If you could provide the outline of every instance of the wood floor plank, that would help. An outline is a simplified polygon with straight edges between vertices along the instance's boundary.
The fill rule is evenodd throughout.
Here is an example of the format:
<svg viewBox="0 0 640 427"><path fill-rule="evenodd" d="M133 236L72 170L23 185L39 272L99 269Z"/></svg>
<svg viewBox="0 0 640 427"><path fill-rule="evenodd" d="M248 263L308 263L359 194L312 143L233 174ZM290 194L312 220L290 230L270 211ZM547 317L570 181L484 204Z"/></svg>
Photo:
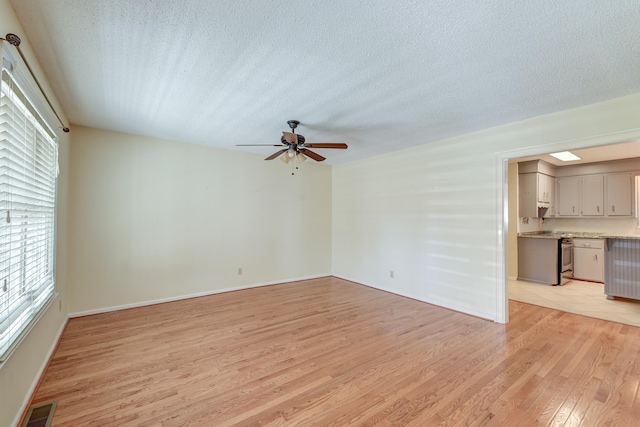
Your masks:
<svg viewBox="0 0 640 427"><path fill-rule="evenodd" d="M349 425L480 426L553 426L634 425L640 414L640 333L638 328L510 301L510 324L502 325L330 277L227 293L71 319L34 398L34 404L58 400L53 426L63 427L104 426L345 426Z"/></svg>

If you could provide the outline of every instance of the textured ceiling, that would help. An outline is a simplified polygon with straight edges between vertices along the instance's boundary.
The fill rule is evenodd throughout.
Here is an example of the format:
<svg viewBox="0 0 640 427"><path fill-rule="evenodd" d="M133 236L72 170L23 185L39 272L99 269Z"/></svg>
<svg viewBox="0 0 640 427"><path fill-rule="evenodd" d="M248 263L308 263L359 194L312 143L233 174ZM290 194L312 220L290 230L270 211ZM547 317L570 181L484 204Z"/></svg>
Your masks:
<svg viewBox="0 0 640 427"><path fill-rule="evenodd" d="M310 142L346 142L350 150L317 150L333 164L409 147L536 116L640 92L640 2L636 0L486 0L475 2L463 0L271 1L149 0L11 0L43 68L72 124L234 149L237 143L277 143L290 118L302 121L298 131ZM271 155L273 148L243 148L243 150Z"/></svg>

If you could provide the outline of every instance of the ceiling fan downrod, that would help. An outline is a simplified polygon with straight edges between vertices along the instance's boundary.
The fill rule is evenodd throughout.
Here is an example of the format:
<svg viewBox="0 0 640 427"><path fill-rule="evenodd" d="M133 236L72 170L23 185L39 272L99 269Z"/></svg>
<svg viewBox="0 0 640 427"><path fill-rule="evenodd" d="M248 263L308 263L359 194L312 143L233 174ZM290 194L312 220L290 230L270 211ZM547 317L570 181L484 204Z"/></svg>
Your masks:
<svg viewBox="0 0 640 427"><path fill-rule="evenodd" d="M288 123L288 124L292 130L292 133L295 133L295 128L301 123L297 120L290 120L286 122Z"/></svg>

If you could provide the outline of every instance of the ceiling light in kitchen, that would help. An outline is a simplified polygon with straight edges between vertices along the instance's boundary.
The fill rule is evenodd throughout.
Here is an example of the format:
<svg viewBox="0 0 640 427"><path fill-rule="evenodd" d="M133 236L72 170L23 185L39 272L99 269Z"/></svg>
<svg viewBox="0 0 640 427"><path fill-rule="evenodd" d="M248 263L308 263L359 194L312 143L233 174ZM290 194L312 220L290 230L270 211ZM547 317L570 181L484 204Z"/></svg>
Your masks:
<svg viewBox="0 0 640 427"><path fill-rule="evenodd" d="M581 158L572 153L568 151L563 151L565 152L550 153L550 155L562 161L570 161L581 160Z"/></svg>

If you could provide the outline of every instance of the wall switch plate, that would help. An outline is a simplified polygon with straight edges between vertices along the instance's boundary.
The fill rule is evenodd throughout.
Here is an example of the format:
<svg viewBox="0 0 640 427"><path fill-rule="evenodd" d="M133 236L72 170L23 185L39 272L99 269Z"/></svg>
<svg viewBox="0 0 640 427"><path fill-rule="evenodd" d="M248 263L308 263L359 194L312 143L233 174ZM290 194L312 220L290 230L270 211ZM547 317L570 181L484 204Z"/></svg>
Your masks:
<svg viewBox="0 0 640 427"><path fill-rule="evenodd" d="M390 278L394 278L394 271L392 270L390 270Z"/></svg>
<svg viewBox="0 0 640 427"><path fill-rule="evenodd" d="M243 270L241 266L239 269L238 267L237 274L237 275L241 275L243 274Z"/></svg>

